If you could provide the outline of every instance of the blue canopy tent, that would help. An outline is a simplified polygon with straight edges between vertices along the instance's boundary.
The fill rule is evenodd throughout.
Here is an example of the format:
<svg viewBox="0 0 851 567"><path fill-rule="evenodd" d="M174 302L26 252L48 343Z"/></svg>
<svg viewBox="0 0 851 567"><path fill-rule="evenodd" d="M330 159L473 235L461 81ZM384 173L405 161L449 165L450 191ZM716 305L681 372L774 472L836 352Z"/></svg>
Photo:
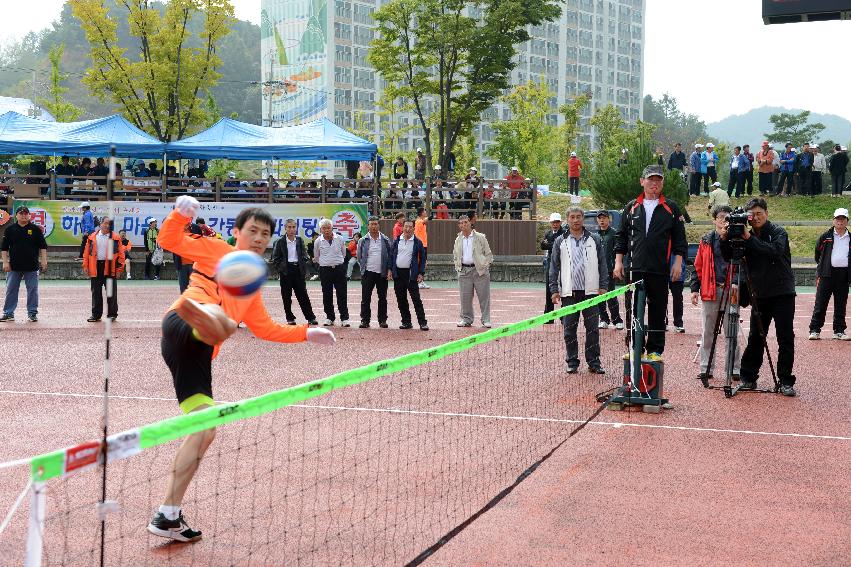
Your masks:
<svg viewBox="0 0 851 567"><path fill-rule="evenodd" d="M193 158L200 159L225 158L239 160L268 159L293 160L372 160L377 152L376 145L347 131L325 118L299 125L278 128L258 126L223 117L212 127L191 137L166 144L166 151L170 158Z"/></svg>
<svg viewBox="0 0 851 567"><path fill-rule="evenodd" d="M58 155L62 154L82 156L108 156L113 145L117 155L150 158L162 158L165 150L165 144L135 127L119 114L97 119L70 123L51 122L35 119L11 111L0 115L0 154Z"/></svg>

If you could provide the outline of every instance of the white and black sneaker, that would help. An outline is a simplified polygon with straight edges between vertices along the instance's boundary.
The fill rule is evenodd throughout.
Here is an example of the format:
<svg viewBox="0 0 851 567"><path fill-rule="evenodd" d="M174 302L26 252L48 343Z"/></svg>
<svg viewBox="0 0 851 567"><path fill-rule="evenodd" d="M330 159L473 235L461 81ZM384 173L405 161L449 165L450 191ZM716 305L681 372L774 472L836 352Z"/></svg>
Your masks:
<svg viewBox="0 0 851 567"><path fill-rule="evenodd" d="M189 527L181 513L176 520L168 520L163 513L157 512L150 522L147 527L148 531L153 534L158 536L183 542L194 542L200 540L203 535L200 531L193 530Z"/></svg>

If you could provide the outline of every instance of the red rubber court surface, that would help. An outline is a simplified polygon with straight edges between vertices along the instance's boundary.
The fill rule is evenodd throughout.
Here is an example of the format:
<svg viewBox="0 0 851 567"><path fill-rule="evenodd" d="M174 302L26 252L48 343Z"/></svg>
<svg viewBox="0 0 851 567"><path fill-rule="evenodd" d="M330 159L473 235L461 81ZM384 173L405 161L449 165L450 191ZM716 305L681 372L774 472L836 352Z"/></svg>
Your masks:
<svg viewBox="0 0 851 567"><path fill-rule="evenodd" d="M814 296L802 293L797 299L795 368L798 398L745 392L727 400L721 391L703 389L697 379L698 367L693 361L699 330L699 309L686 304L686 334L667 334L664 393L676 406L658 415L607 411L561 448L503 500L425 562L429 565L836 565L851 564L851 514L849 510L851 447L847 374L851 342L805 340ZM103 326L84 322L90 311L89 286L73 282L42 282L39 323L25 323L22 291L17 322L0 325L0 413L0 462L36 455L99 436L103 350ZM334 348L320 350L309 345L275 345L255 339L245 330L229 341L214 365L214 390L218 401L239 400L464 336L479 329L457 329L458 299L455 286L437 284L423 294L431 332L401 331L394 298L390 290L390 330L334 327L339 340ZM121 282L119 286L119 318L113 328L110 431L116 432L177 414L169 373L159 354L160 318L177 294L176 282ZM540 313L544 286L493 286L492 318L496 326ZM4 514L25 485L25 469L0 470L0 511ZM275 319L284 319L276 284L263 289L267 306ZM361 287L354 281L349 287L350 320L357 325ZM0 534L0 565L21 552L7 549L6 534ZM319 286L309 286L314 311L322 318ZM26 513L18 513L9 529L26 527ZM161 549L153 549L147 562L160 563ZM830 337L831 310L821 336ZM771 384L765 365L759 385ZM227 380L243 371L245 379Z"/></svg>

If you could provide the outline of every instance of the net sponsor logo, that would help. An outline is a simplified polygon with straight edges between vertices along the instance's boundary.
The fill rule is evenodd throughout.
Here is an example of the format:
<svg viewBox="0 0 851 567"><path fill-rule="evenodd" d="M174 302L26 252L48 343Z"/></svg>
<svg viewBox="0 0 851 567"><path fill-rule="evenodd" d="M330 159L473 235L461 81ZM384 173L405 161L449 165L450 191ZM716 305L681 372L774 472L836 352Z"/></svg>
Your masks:
<svg viewBox="0 0 851 567"><path fill-rule="evenodd" d="M101 447L101 443L97 441L91 441L66 449L65 460L65 472L68 473L86 468L97 463Z"/></svg>
<svg viewBox="0 0 851 567"><path fill-rule="evenodd" d="M238 403L221 408L218 413L218 417L225 417L232 414L236 413L239 407Z"/></svg>
<svg viewBox="0 0 851 567"><path fill-rule="evenodd" d="M140 433L138 429L134 429L112 435L108 439L108 462L127 458L139 453L141 451L140 442Z"/></svg>

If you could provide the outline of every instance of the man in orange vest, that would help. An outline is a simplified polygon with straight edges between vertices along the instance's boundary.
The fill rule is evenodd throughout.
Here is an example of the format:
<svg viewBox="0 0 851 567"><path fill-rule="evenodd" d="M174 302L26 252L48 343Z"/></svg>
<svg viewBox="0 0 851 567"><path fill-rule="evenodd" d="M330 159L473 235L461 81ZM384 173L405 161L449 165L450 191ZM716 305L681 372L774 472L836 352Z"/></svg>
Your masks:
<svg viewBox="0 0 851 567"><path fill-rule="evenodd" d="M117 281L124 267L125 257L125 250L120 236L112 231L112 221L110 217L104 216L100 222L100 229L89 235L84 249L83 262L83 269L90 277L92 300L92 316L86 320L90 322L100 322L103 312L103 306L102 287L107 289L107 316L114 321L118 316ZM112 281L110 290L108 281Z"/></svg>

